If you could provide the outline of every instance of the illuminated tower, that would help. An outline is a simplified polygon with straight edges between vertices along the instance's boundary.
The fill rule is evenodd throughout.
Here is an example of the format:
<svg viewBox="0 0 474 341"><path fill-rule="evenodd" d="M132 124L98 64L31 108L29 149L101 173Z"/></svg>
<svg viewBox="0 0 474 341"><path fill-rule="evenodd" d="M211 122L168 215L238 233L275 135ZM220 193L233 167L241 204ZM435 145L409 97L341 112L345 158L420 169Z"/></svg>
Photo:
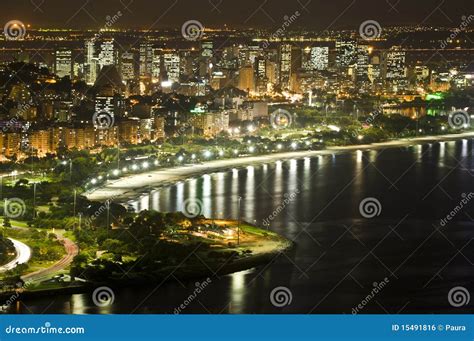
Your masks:
<svg viewBox="0 0 474 341"><path fill-rule="evenodd" d="M312 47L310 53L310 64L313 70L326 70L328 66L329 56L329 48L327 47Z"/></svg>
<svg viewBox="0 0 474 341"><path fill-rule="evenodd" d="M85 58L84 69L86 84L90 85L94 84L97 78L97 61L95 57L95 42L94 38L89 40L86 40L85 45Z"/></svg>
<svg viewBox="0 0 474 341"><path fill-rule="evenodd" d="M282 44L280 48L280 84L282 89L287 89L289 86L290 79L291 75L292 65L292 46L289 44Z"/></svg>
<svg viewBox="0 0 474 341"><path fill-rule="evenodd" d="M101 70L104 66L112 65L116 65L116 53L113 39L109 40L107 40L103 42L100 46L100 52L98 58L98 63Z"/></svg>
<svg viewBox="0 0 474 341"><path fill-rule="evenodd" d="M336 66L340 68L347 68L354 63L356 54L356 48L357 44L355 40L349 40L346 39L342 40L336 40Z"/></svg>
<svg viewBox="0 0 474 341"><path fill-rule="evenodd" d="M68 49L59 49L55 51L55 73L58 77L62 78L67 76L71 78L72 78L72 51Z"/></svg>

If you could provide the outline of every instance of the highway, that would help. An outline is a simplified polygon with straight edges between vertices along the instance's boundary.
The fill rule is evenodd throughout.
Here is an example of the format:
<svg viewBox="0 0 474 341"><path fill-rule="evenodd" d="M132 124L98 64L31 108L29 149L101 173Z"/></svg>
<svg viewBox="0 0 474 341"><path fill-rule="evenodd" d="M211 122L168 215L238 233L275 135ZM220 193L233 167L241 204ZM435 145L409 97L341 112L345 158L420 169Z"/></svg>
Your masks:
<svg viewBox="0 0 474 341"><path fill-rule="evenodd" d="M31 257L31 249L25 244L19 241L9 238L12 241L16 251L16 255L15 259L14 259L8 263L2 266L0 266L0 273L5 272L14 268L18 265L21 264L27 263Z"/></svg>

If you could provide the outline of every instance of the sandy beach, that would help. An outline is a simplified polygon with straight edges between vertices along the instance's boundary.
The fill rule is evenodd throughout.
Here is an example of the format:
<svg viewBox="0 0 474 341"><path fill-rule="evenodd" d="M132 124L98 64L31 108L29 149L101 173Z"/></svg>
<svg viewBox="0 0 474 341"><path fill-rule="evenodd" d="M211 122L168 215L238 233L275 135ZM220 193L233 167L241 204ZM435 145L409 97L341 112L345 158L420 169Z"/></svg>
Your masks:
<svg viewBox="0 0 474 341"><path fill-rule="evenodd" d="M323 150L311 151L301 151L277 153L220 160L211 161L200 164L193 164L169 168L162 168L143 173L126 176L116 180L109 181L104 186L93 189L85 194L89 200L98 201L104 201L110 199L117 202L129 200L138 197L143 193L149 192L153 188L166 186L188 178L208 173L258 164L272 163L279 160L294 159L354 151L359 150L368 150L400 147L432 142L455 140L474 137L474 132L466 132L466 133L419 137L415 138L399 139L380 143L335 147L330 147Z"/></svg>

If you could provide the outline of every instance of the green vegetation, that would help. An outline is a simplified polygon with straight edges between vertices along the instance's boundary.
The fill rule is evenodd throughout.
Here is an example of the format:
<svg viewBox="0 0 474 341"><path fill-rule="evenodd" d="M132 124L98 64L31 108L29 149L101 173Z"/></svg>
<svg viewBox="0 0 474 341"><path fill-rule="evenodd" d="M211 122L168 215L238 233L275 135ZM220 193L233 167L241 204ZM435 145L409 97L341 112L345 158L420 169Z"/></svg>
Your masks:
<svg viewBox="0 0 474 341"><path fill-rule="evenodd" d="M27 272L33 272L50 266L62 258L65 252L62 244L57 239L55 234L49 233L43 230L33 229L21 229L3 228L2 231L3 235L20 241L24 243L30 247L32 251L32 255L30 261L26 264L22 264L10 271L3 273L4 277L9 277L21 275Z"/></svg>
<svg viewBox="0 0 474 341"><path fill-rule="evenodd" d="M209 268L214 269L245 259L262 249L262 252L271 252L290 245L287 241L275 234L244 224L238 229L236 221L215 221L199 217L190 219L179 213L164 213L145 211L136 214L125 214L112 229L106 230L94 227L74 230L75 237L82 252L75 257L70 272L72 277L79 277L92 281L120 281L134 279L154 279L163 278L172 271L177 271L176 276L194 273L208 272Z"/></svg>
<svg viewBox="0 0 474 341"><path fill-rule="evenodd" d="M15 251L13 243L5 236L4 237L3 231L0 231L0 266L7 263L13 259L14 259L15 255Z"/></svg>

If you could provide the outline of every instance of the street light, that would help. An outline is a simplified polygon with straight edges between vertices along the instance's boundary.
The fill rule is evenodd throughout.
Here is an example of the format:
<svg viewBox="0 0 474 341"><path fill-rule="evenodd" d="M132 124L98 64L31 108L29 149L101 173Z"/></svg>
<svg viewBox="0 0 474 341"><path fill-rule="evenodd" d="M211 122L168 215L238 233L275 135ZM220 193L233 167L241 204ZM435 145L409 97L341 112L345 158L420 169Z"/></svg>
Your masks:
<svg viewBox="0 0 474 341"><path fill-rule="evenodd" d="M74 192L73 207L73 218L75 218L76 214L76 207L77 195L77 191L75 188Z"/></svg>
<svg viewBox="0 0 474 341"><path fill-rule="evenodd" d="M69 162L69 180L72 181L72 159L68 159L70 160L66 160L62 161L63 166L64 165L67 165Z"/></svg>
<svg viewBox="0 0 474 341"><path fill-rule="evenodd" d="M242 199L239 195L238 200L238 220L237 237L237 245L240 245L240 233L241 215L241 199Z"/></svg>
<svg viewBox="0 0 474 341"><path fill-rule="evenodd" d="M37 182L33 183L33 193L34 191L33 196L33 219L35 219L36 213L36 187L37 183L35 183Z"/></svg>

